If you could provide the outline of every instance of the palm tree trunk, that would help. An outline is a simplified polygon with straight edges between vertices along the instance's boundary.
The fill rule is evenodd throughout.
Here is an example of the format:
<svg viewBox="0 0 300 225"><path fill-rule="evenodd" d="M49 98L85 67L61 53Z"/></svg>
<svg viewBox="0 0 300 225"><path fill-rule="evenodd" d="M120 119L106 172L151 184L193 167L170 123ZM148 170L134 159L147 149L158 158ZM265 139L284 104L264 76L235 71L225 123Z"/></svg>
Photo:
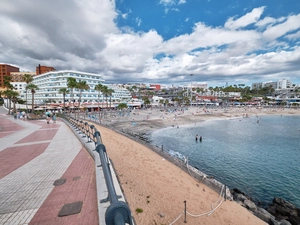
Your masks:
<svg viewBox="0 0 300 225"><path fill-rule="evenodd" d="M102 98L102 109L101 116L103 119L104 115L104 106L103 108L104 100L104 95L102 91L103 100Z"/></svg>
<svg viewBox="0 0 300 225"><path fill-rule="evenodd" d="M99 120L100 122L100 93L98 93L98 108Z"/></svg>
<svg viewBox="0 0 300 225"><path fill-rule="evenodd" d="M64 92L63 95L63 101L64 101L63 106L64 114L65 112L65 98L66 94Z"/></svg>
<svg viewBox="0 0 300 225"><path fill-rule="evenodd" d="M32 109L31 113L35 112L33 111L34 109L34 93L32 91Z"/></svg>
<svg viewBox="0 0 300 225"><path fill-rule="evenodd" d="M28 109L27 96L27 88L26 90L26 113L28 113Z"/></svg>
<svg viewBox="0 0 300 225"><path fill-rule="evenodd" d="M110 96L110 110L111 108L111 94Z"/></svg>
<svg viewBox="0 0 300 225"><path fill-rule="evenodd" d="M11 98L9 98L9 113L10 115L11 107Z"/></svg>

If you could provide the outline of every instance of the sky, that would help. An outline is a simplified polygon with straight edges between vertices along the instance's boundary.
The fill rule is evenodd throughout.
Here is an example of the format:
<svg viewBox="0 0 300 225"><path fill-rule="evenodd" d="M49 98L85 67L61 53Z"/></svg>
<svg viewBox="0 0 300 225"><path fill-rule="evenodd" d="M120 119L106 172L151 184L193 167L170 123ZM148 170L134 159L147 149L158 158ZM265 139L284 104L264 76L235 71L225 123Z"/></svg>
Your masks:
<svg viewBox="0 0 300 225"><path fill-rule="evenodd" d="M21 71L35 71L36 66L41 65L50 66L60 70L73 70L101 74L106 83L138 83L172 85L185 85L193 83L206 83L210 86L219 86L245 84L249 86L255 82L279 81L286 78L295 84L300 84L300 0L133 0L37 0L1 0L0 7L0 63L10 64L19 67Z"/></svg>

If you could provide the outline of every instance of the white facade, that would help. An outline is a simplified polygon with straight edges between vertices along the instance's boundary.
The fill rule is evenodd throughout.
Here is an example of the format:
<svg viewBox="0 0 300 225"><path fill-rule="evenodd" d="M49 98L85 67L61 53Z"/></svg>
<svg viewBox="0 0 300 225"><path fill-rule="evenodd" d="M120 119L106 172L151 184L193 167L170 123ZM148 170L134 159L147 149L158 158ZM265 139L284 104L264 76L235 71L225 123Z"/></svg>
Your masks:
<svg viewBox="0 0 300 225"><path fill-rule="evenodd" d="M18 97L25 100L26 96L25 97L26 93L26 83L24 82L11 82L11 83L13 86L15 90L16 91L20 94L19 95Z"/></svg>
<svg viewBox="0 0 300 225"><path fill-rule="evenodd" d="M292 82L288 80L284 79L283 80L279 80L277 84L277 88L280 89L287 89L287 87L292 87Z"/></svg>
<svg viewBox="0 0 300 225"><path fill-rule="evenodd" d="M103 84L104 81L99 74L97 74L82 72L65 70L63 71L53 71L46 73L33 77L33 84L37 85L39 89L38 89L34 95L34 100L35 104L45 104L45 102L50 102L63 103L63 94L58 93L61 88L65 88L69 89L69 93L65 97L66 101L70 101L71 96L71 91L67 85L67 79L70 77L75 78L77 82L86 81L86 82L90 89L88 90L83 90L81 96L81 102L97 102L99 98L101 102L106 100L105 95L103 99L103 95L100 91L100 99L98 96L99 92L94 90L96 85L100 84L104 85L115 91L112 93L111 102L125 101L125 100L129 101L131 98L130 92L127 89L112 85L107 85ZM73 91L74 95L74 99L76 102L79 101L80 90L75 88ZM28 103L31 104L31 93L28 89ZM110 97L108 97L109 102Z"/></svg>

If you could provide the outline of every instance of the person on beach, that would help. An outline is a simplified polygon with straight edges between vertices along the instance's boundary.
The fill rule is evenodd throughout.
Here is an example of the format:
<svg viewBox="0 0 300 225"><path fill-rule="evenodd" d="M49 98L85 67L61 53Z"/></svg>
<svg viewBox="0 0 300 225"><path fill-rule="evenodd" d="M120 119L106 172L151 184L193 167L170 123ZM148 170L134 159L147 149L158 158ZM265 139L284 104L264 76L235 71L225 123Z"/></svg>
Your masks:
<svg viewBox="0 0 300 225"><path fill-rule="evenodd" d="M196 135L195 140L197 143L198 139L198 135Z"/></svg>
<svg viewBox="0 0 300 225"><path fill-rule="evenodd" d="M202 137L201 135L199 139L200 141L201 143L202 141Z"/></svg>

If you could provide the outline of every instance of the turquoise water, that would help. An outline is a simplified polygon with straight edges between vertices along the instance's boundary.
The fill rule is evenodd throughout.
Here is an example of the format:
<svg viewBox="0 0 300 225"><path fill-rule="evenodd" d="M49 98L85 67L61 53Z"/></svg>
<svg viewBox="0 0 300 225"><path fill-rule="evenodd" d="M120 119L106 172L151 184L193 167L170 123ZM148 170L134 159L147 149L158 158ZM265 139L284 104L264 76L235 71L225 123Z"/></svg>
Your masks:
<svg viewBox="0 0 300 225"><path fill-rule="evenodd" d="M218 180L231 188L238 188L257 202L264 206L271 202L274 196L280 197L295 204L300 208L300 117L294 116L264 116L259 118L255 117L226 120L221 120L207 121L187 126L182 126L178 128L170 127L153 132L150 139L154 145L163 146L167 150L171 150L188 157L190 164L210 176L214 176ZM195 142L195 134L203 137L202 142Z"/></svg>

